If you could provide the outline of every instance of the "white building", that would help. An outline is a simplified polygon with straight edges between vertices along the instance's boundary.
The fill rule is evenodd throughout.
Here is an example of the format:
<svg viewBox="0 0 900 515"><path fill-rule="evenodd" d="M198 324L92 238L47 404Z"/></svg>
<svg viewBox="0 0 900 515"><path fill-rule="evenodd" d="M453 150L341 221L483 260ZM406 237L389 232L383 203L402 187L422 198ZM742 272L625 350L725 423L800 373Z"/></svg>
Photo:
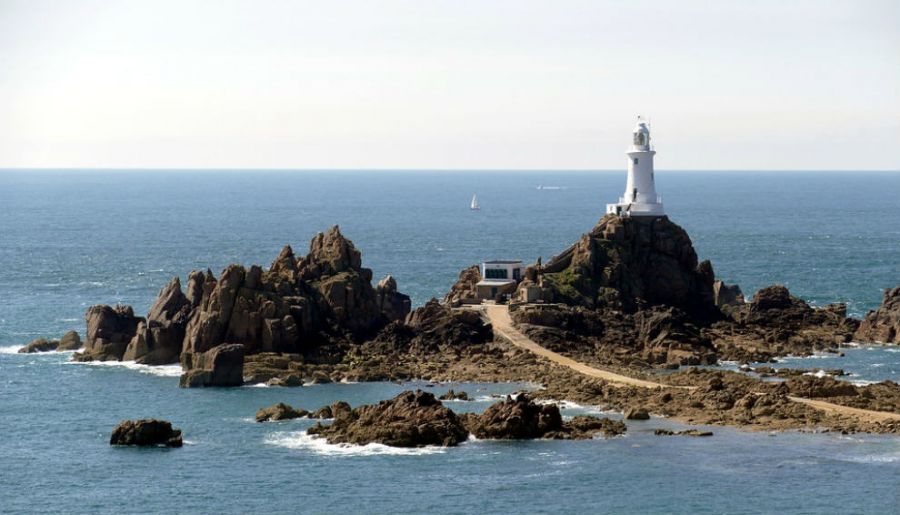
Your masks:
<svg viewBox="0 0 900 515"><path fill-rule="evenodd" d="M487 261L482 264L481 270L482 280L476 284L476 288L479 299L493 299L499 294L506 294L513 293L522 277L524 267L521 260L497 260L495 261Z"/></svg>
<svg viewBox="0 0 900 515"><path fill-rule="evenodd" d="M650 143L650 132L648 124L638 117L638 122L633 133L633 144L626 153L628 157L628 172L625 193L615 204L607 204L607 213L625 216L661 216L665 215L661 197L656 194L653 161L655 153Z"/></svg>

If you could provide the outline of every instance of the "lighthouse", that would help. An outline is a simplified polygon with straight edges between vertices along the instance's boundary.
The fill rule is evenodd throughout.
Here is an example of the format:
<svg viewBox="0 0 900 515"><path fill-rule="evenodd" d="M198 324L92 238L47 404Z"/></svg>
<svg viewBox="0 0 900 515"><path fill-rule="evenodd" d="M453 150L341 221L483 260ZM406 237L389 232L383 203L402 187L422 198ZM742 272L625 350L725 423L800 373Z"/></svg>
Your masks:
<svg viewBox="0 0 900 515"><path fill-rule="evenodd" d="M653 161L655 153L650 143L650 131L647 123L638 116L638 121L633 133L632 144L626 154L628 158L627 165L627 179L625 192L616 204L607 204L607 213L625 216L636 216L656 217L665 215L661 197L656 194Z"/></svg>

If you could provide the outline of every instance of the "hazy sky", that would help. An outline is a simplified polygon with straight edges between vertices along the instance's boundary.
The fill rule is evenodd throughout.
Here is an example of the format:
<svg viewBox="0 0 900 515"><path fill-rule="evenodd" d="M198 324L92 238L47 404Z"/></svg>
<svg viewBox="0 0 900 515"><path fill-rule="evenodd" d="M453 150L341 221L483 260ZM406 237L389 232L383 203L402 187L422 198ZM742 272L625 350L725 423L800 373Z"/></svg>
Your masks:
<svg viewBox="0 0 900 515"><path fill-rule="evenodd" d="M636 114L651 116L659 169L900 169L900 4L897 0L809 1L461 1L84 1L0 0L0 167L544 168L621 169Z"/></svg>

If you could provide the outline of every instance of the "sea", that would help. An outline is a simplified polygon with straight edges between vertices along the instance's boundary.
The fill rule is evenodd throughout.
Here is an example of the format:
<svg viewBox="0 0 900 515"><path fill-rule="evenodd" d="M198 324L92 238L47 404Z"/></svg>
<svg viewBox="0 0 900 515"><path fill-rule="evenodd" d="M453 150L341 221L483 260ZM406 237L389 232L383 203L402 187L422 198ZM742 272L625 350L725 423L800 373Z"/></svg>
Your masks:
<svg viewBox="0 0 900 515"><path fill-rule="evenodd" d="M686 427L669 420L629 421L625 437L574 442L554 441L506 442L471 440L455 448L396 449L378 445L334 446L305 435L309 420L257 424L255 410L280 401L311 410L341 399L357 405L389 398L409 388L466 390L476 401L448 403L454 411L480 411L505 394L539 387L532 384L339 383L290 388L179 389L177 366L146 367L132 363L72 364L71 353L16 354L17 349L37 337L57 338L72 328L84 335L84 312L90 305L125 303L144 315L166 281L196 269L219 272L229 263L269 265L285 244L305 255L310 238L336 224L356 244L377 279L391 273L416 306L446 293L462 268L490 259L547 260L591 229L624 189L624 171L547 171L359 170L347 171L235 170L0 170L0 513L118 514L123 513L268 513L635 514L900 513L900 437L812 432L755 432L716 426L710 438L657 437L653 429ZM779 283L815 306L841 301L858 318L879 305L884 288L900 285L900 172L658 171L656 184L670 218L687 230L701 259L710 259L718 278L740 285L748 298L762 286ZM844 348L844 354L784 359L783 366L845 369L853 382L900 381L900 348L861 345ZM108 445L111 429L120 419L162 417L184 431L185 447L178 449L114 448ZM588 413L620 418L598 406L563 405L564 416ZM472 194L478 194L480 211L469 210Z"/></svg>

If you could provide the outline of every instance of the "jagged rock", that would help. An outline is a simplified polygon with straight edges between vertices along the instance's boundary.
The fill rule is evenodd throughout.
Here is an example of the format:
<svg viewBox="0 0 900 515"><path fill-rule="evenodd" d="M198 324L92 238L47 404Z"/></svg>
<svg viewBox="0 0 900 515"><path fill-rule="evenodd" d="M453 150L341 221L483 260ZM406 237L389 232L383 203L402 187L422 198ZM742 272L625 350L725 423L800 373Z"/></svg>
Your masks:
<svg viewBox="0 0 900 515"><path fill-rule="evenodd" d="M509 396L503 401L490 406L480 415L476 417L470 417L467 421L467 426L470 432L480 439L528 439L541 438L548 433L562 430L563 422L558 406L552 404L542 405L534 403L528 395L520 394L514 397Z"/></svg>
<svg viewBox="0 0 900 515"><path fill-rule="evenodd" d="M413 330L413 345L422 349L435 349L442 345L446 345L462 347L469 345L479 344L492 339L493 333L489 325L485 324L479 314L473 311L455 310L440 303L436 299L432 299L423 306L410 313L406 320L406 325Z"/></svg>
<svg viewBox="0 0 900 515"><path fill-rule="evenodd" d="M409 296L403 294L398 292L396 280L390 275L388 275L378 283L375 289L376 297L376 303L378 308L388 321L403 321L409 313L411 309L411 302Z"/></svg>
<svg viewBox="0 0 900 515"><path fill-rule="evenodd" d="M357 444L380 443L386 445L401 447L418 447L430 445L455 446L467 439L468 435L458 416L439 402L432 394L418 390L404 392L391 400L383 401L376 405L362 406L352 410L332 407L334 422L327 426L319 424L309 429L308 433L325 437L329 443L348 443Z"/></svg>
<svg viewBox="0 0 900 515"><path fill-rule="evenodd" d="M638 339L643 348L642 357L651 364L694 365L709 365L717 363L716 352L710 340L701 333L698 328L692 325L685 314L676 308L653 307L653 308L637 312L634 316Z"/></svg>
<svg viewBox="0 0 900 515"><path fill-rule="evenodd" d="M64 334L60 340L56 350L60 351L79 350L82 346L82 342L78 332L71 330Z"/></svg>
<svg viewBox="0 0 900 515"><path fill-rule="evenodd" d="M864 318L854 336L855 339L861 342L894 343L900 343L900 286L892 289L885 289L882 304L877 310L871 311Z"/></svg>
<svg viewBox="0 0 900 515"><path fill-rule="evenodd" d="M560 439L591 439L596 435L600 435L607 438L621 435L626 433L627 427L623 422L606 418L602 418L586 415L578 415L567 421L563 421L563 430L546 433L543 438Z"/></svg>
<svg viewBox="0 0 900 515"><path fill-rule="evenodd" d="M240 344L226 344L217 346L205 352L187 354L182 355L182 359L191 359L189 364L181 362L185 370L180 379L180 387L241 386L243 381L244 346Z"/></svg>
<svg viewBox="0 0 900 515"><path fill-rule="evenodd" d="M179 277L175 277L162 289L148 314L146 321L141 321L123 356L123 360L133 360L139 363L150 365L160 365L178 362L186 330L192 310L192 302L182 291ZM199 272L192 272L190 281L194 281L191 287L195 291L191 294L195 299Z"/></svg>
<svg viewBox="0 0 900 515"><path fill-rule="evenodd" d="M478 299L477 289L476 284L482 280L480 266L476 264L469 267L461 271L458 279L444 298L444 303L455 306L466 301L474 301Z"/></svg>
<svg viewBox="0 0 900 515"><path fill-rule="evenodd" d="M554 298L568 304L589 307L613 307L633 311L644 305L665 305L679 308L694 317L706 319L715 318L718 312L714 300L712 266L707 262L699 263L690 238L684 230L666 217L622 217L615 215L605 215L591 232L583 236L578 242L542 267L543 284L553 290Z"/></svg>
<svg viewBox="0 0 900 515"><path fill-rule="evenodd" d="M181 447L183 443L181 430L173 428L171 423L163 420L149 419L141 419L139 420L125 420L121 422L113 429L110 440L110 445L139 446L156 446Z"/></svg>
<svg viewBox="0 0 900 515"><path fill-rule="evenodd" d="M323 406L312 414L311 413L310 418L319 419L321 420L333 418L333 414L331 406Z"/></svg>
<svg viewBox="0 0 900 515"><path fill-rule="evenodd" d="M277 403L275 405L258 410L255 416L256 422L261 422L285 420L294 419L309 416L309 411L301 409L296 409L284 403Z"/></svg>
<svg viewBox="0 0 900 515"><path fill-rule="evenodd" d="M85 346L83 354L76 354L76 359L85 361L96 360L104 361L113 360L121 361L129 343L136 333L137 327L144 319L139 317L135 317L131 306L118 305L114 308L106 305L96 305L91 307L86 311L85 318L87 326Z"/></svg>

